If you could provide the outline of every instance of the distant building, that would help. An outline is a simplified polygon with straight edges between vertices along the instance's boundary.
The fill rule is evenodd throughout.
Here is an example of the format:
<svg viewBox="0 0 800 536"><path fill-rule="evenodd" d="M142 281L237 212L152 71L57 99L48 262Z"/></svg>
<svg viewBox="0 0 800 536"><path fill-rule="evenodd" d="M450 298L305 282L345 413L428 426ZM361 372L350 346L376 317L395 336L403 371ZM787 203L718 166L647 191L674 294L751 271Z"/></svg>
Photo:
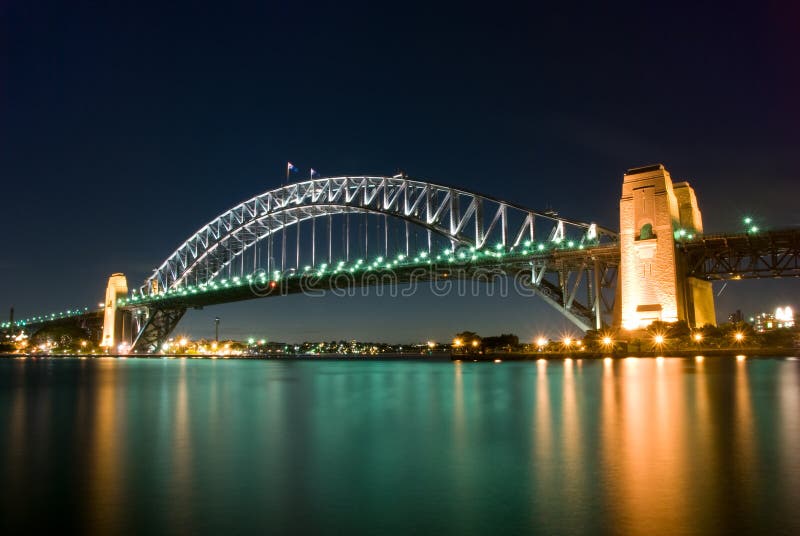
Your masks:
<svg viewBox="0 0 800 536"><path fill-rule="evenodd" d="M743 321L744 319L743 315L741 311L742 310L737 310L734 312L728 315L728 321L731 323L739 323Z"/></svg>
<svg viewBox="0 0 800 536"><path fill-rule="evenodd" d="M789 306L777 308L774 313L759 313L754 319L754 327L757 332L762 333L776 329L791 328L795 326L795 317L793 309Z"/></svg>

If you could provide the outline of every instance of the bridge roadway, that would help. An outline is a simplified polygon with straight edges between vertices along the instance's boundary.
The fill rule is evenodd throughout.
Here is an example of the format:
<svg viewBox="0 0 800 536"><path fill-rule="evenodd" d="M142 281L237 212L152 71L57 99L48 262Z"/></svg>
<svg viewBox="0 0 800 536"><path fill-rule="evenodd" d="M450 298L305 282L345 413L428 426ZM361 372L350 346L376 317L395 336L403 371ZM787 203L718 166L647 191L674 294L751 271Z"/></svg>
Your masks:
<svg viewBox="0 0 800 536"><path fill-rule="evenodd" d="M79 310L72 310L23 319L14 321L13 328L9 322L5 322L0 325L0 332L12 332L25 331L29 334L34 334L43 328L70 327L76 326L87 331L93 339L99 341L102 333L104 310L84 308Z"/></svg>
<svg viewBox="0 0 800 536"><path fill-rule="evenodd" d="M679 242L678 246L684 253L688 275L707 280L732 280L762 278L800 277L800 227L751 233L704 235L690 241Z"/></svg>
<svg viewBox="0 0 800 536"><path fill-rule="evenodd" d="M465 258L459 260L457 252L451 260L440 260L416 259L373 263L369 265L358 262L338 265L321 270L309 269L298 273L291 271L282 276L269 277L264 273L244 278L223 279L203 285L178 288L154 295L136 296L119 300L118 306L133 309L144 307L175 308L185 307L192 308L257 298L329 290L340 288L437 281L452 279L485 279L499 275L518 277L544 268L546 272L573 272L579 270L590 259L600 259L610 264L619 263L619 246L615 244L605 244L599 246L568 250L556 250L543 254L513 253L490 253L486 256L468 258L469 252L465 253ZM526 284L531 284L531 278L526 278ZM543 277L540 282L548 283Z"/></svg>
<svg viewBox="0 0 800 536"><path fill-rule="evenodd" d="M570 281L569 274L578 274L597 259L606 268L618 266L620 256L618 243L611 243L593 247L555 250L544 253L504 252L477 258L457 259L431 262L426 259L410 259L393 264L390 271L385 265L353 272L330 270L322 274L317 272L288 275L271 287L264 273L250 279L212 283L201 287L174 289L167 293L121 299L118 306L133 311L148 308L159 310L178 310L251 299L309 292L328 291L345 283L351 286L394 284L408 285L411 281L425 282L457 279L490 278L500 274L517 278L522 283L536 288L540 296L563 309L568 309L586 322L595 315L593 308L574 300L575 281ZM676 246L683 254L687 269L687 275L711 281L762 278L800 277L800 227L751 233L721 234L697 236L690 240L679 240ZM64 325L77 325L96 333L102 328L103 310L84 308L17 320L12 327L8 321L0 325L4 332L24 330L32 334L45 327ZM557 275L548 279L547 274Z"/></svg>
<svg viewBox="0 0 800 536"><path fill-rule="evenodd" d="M380 257L367 266L359 259L348 265L342 261L327 269L312 270L269 277L264 273L243 278L222 279L198 286L185 286L154 295L135 296L118 301L118 306L131 312L135 316L146 309L148 316L141 320L141 329L133 347L136 352L155 350L172 331L188 309L257 298L303 293L319 293L336 289L344 292L358 287L396 285L401 292L414 284L458 280L471 280L489 283L506 277L508 288L527 288L555 307L561 309L563 314L585 329L601 323L601 314L610 312L609 299L600 293L592 293L592 285L610 287L607 272L615 273L615 266L619 259L619 248L615 243L588 247L576 245L571 249L555 249L545 253L531 252L526 248L517 251L481 250L466 246L449 252L449 257L407 259L402 255L392 261ZM587 288L587 300L585 304L576 299L579 288ZM606 305L605 310L599 311L601 303Z"/></svg>

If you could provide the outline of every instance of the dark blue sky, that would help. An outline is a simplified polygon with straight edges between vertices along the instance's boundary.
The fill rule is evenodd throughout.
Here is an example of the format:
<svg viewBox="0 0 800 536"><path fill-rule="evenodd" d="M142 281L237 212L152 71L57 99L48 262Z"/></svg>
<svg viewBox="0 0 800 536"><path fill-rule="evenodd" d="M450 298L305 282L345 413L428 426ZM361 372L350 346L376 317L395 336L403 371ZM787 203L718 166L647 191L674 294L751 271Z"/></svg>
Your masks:
<svg viewBox="0 0 800 536"><path fill-rule="evenodd" d="M565 216L616 227L622 174L628 167L662 161L677 179L689 179L697 191L708 232L736 229L743 213L753 214L767 227L799 224L796 156L800 142L800 9L785 2L728 3L579 9L524 7L499 2L433 7L427 3L212 2L45 2L0 0L0 173L4 240L0 256L0 308L16 307L18 316L97 303L109 273L123 270L136 285L191 233L231 205L280 183L286 160L329 174L390 174L402 169L414 177L458 185L536 208L552 206ZM305 299L260 300L190 312L180 329L200 336L211 333L213 315L220 315L230 336L256 334L284 340L347 338L401 340L451 337L454 330L515 331L525 338L563 325L539 300L492 297L438 300L427 293L413 298ZM798 281L766 281L729 284L718 301L718 313L798 302Z"/></svg>

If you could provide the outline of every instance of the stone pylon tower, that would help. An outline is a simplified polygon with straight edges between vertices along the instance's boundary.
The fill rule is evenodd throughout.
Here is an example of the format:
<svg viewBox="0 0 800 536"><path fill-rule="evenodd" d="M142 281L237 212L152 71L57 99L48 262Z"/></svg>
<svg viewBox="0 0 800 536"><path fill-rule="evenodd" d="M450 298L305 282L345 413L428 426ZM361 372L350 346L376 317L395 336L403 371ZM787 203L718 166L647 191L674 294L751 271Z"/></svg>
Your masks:
<svg viewBox="0 0 800 536"><path fill-rule="evenodd" d="M106 292L104 307L104 319L103 334L100 346L109 349L116 349L116 345L122 340L126 326L124 324L126 315L118 314L117 307L117 299L124 296L128 293L126 277L121 273L116 273L109 277Z"/></svg>
<svg viewBox="0 0 800 536"><path fill-rule="evenodd" d="M626 329L642 329L655 320L670 322L685 320L692 326L715 324L715 312L711 283L686 276L685 266L680 252L676 247L676 239L688 238L703 231L702 219L694 191L687 182L673 183L669 173L661 164L627 170L624 178L620 209L620 235L621 261L619 275L620 318L616 320Z"/></svg>

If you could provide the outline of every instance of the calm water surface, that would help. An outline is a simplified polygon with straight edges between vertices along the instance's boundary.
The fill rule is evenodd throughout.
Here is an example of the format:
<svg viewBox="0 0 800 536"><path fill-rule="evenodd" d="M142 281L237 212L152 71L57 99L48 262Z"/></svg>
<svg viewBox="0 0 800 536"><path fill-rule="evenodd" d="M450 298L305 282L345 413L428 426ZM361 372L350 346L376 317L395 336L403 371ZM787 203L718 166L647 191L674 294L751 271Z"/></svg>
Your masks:
<svg viewBox="0 0 800 536"><path fill-rule="evenodd" d="M662 534L800 533L800 360L707 358L704 362L679 358L523 363L377 362L286 362L222 360L0 359L0 531L57 523L63 533L75 530L94 533L445 534L577 533Z"/></svg>

